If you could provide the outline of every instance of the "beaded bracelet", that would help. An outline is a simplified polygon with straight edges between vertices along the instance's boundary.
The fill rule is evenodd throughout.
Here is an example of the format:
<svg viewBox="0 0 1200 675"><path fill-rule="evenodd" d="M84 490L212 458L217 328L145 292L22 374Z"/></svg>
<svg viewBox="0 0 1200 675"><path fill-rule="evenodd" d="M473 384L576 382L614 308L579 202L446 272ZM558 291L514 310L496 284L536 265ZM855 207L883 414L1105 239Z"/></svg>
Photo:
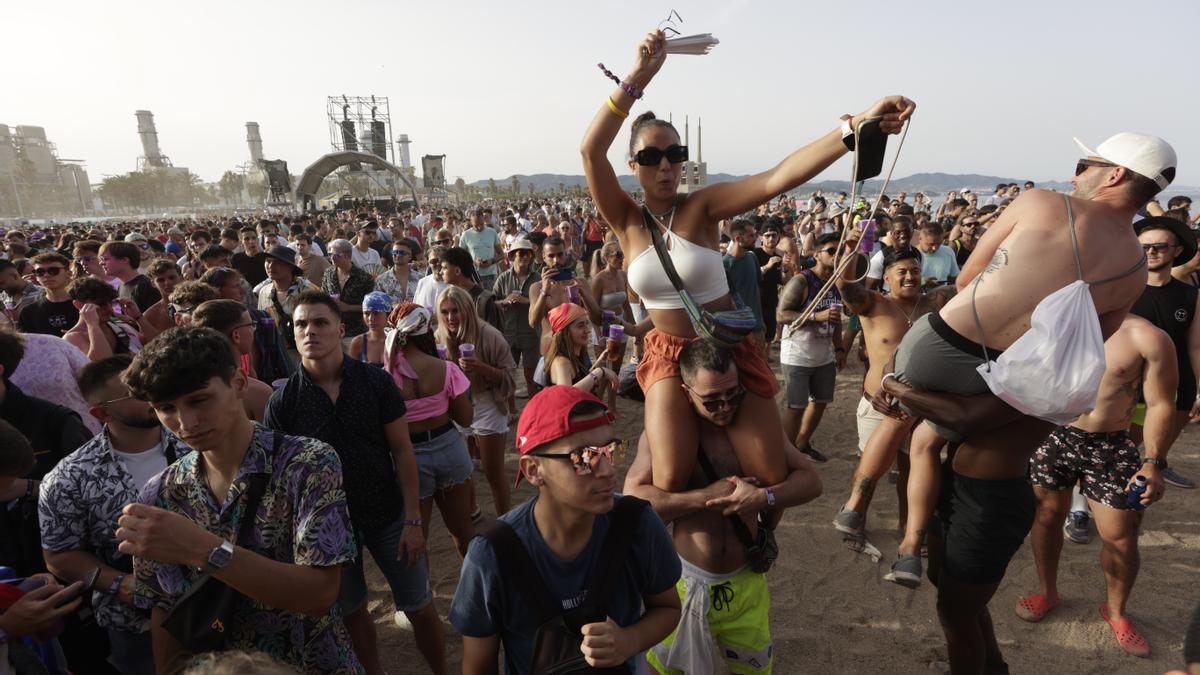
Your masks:
<svg viewBox="0 0 1200 675"><path fill-rule="evenodd" d="M609 70L605 67L603 63L598 63L598 66L607 77L612 80L624 91L632 98L637 100L643 97L644 90L639 89L631 83L623 82Z"/></svg>

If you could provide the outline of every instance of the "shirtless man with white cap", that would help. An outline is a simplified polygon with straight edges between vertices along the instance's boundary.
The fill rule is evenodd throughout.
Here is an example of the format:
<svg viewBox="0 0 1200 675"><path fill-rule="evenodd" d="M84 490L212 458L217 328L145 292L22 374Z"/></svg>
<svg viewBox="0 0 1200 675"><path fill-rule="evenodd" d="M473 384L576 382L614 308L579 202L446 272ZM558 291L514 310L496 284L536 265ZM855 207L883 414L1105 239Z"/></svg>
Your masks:
<svg viewBox="0 0 1200 675"><path fill-rule="evenodd" d="M1034 496L1026 478L1028 459L1056 425L998 405L1008 413L964 417L965 405L977 403L991 390L977 367L995 361L1030 330L1033 311L1044 299L1079 280L1087 281L1103 339L1115 333L1146 284L1145 258L1130 223L1139 209L1175 178L1176 152L1161 138L1129 132L1114 135L1092 151L1076 139L1085 156L1077 164L1071 197L1037 189L1024 193L1009 206L979 242L956 282L960 293L939 312L922 317L905 336L896 353L894 377L885 375L880 405L892 406L894 397L904 409L935 423L919 426L912 437L914 459L918 443L936 446L944 439L962 441L945 472L939 514L944 529L945 554L937 572L938 610L946 636L952 673L1006 672L986 609L1010 561L1028 533L1034 518ZM915 550L901 550L896 567L921 569Z"/></svg>

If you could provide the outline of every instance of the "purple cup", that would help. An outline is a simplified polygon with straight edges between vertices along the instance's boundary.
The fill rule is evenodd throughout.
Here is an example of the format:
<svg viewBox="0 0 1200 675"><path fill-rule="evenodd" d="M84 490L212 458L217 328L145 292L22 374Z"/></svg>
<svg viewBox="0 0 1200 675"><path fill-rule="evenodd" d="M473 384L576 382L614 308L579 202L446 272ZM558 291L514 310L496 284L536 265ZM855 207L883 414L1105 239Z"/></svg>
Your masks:
<svg viewBox="0 0 1200 675"><path fill-rule="evenodd" d="M458 349L460 357L465 358L473 358L475 353L475 345L471 343L463 343L459 345Z"/></svg>
<svg viewBox="0 0 1200 675"><path fill-rule="evenodd" d="M272 390L277 390L281 388L287 384L289 378L281 378L273 381L271 384Z"/></svg>
<svg viewBox="0 0 1200 675"><path fill-rule="evenodd" d="M436 347L438 358L445 360L447 357L448 351L446 345L442 344L437 344Z"/></svg>
<svg viewBox="0 0 1200 675"><path fill-rule="evenodd" d="M625 341L624 326L617 324L609 325L609 330L608 335L609 339L620 341Z"/></svg>
<svg viewBox="0 0 1200 675"><path fill-rule="evenodd" d="M580 292L578 286L571 286L567 288L568 292L568 295L571 303L579 304L580 300Z"/></svg>

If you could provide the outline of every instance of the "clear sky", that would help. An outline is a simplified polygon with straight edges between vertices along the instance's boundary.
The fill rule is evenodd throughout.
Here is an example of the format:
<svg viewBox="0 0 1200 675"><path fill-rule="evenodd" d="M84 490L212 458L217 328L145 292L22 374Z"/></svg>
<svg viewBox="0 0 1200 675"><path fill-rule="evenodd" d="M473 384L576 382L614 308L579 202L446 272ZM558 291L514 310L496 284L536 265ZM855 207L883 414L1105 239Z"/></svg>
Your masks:
<svg viewBox="0 0 1200 675"><path fill-rule="evenodd" d="M446 154L446 175L471 181L520 173L581 173L577 145L592 115L613 87L595 67L600 60L619 75L629 71L638 38L675 8L682 16L684 34L713 32L722 43L708 56L671 56L635 110L704 118L704 157L710 172L749 173L770 167L790 151L835 126L839 114L860 112L883 94L904 93L919 104L896 176L928 171L989 174L1036 180L1068 179L1078 153L1070 138L1076 135L1094 145L1118 130L1158 134L1173 144L1181 160L1176 185L1200 185L1200 135L1196 131L1198 52L1190 37L1200 22L1200 4L1194 0L948 2L834 2L722 0L709 2L555 1L474 2L221 0L156 2L62 0L12 3L5 9L5 75L0 86L0 123L44 126L60 157L86 160L92 180L134 169L140 150L134 110L154 111L162 152L208 181L248 159L244 122L260 123L266 157L285 159L295 174L329 149L324 99L331 94L390 96L393 133L409 133L414 162L423 154ZM844 160L821 177L845 178L850 168ZM611 157L621 160L622 133Z"/></svg>

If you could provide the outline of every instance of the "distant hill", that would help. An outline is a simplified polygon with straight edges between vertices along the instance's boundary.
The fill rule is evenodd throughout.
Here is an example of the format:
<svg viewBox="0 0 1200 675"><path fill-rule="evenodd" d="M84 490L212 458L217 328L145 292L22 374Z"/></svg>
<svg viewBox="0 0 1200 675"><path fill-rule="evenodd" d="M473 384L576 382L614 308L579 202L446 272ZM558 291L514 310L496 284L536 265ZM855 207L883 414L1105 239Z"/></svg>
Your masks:
<svg viewBox="0 0 1200 675"><path fill-rule="evenodd" d="M1023 183L1024 179L973 174L919 173L901 178L894 178L889 185L889 192L905 191L911 193L919 191L936 194L969 187L978 194L989 195L997 183ZM523 175L517 174L523 192L531 182L538 192L550 192L558 189L560 185L567 187L587 184L583 175L543 174ZM803 185L795 191L803 193L819 190L829 192L850 191L851 185L849 181L828 180ZM721 173L709 174L709 183L725 182L739 179L746 176ZM620 184L626 191L635 191L638 186L635 178L631 175L618 176ZM1051 188L1059 190L1070 190L1070 183L1040 183L1039 187ZM878 180L869 180L865 187L867 194L878 190L881 184ZM513 176L494 179L498 187L510 186ZM479 180L468 185L478 188L487 188L488 180Z"/></svg>
<svg viewBox="0 0 1200 675"><path fill-rule="evenodd" d="M1002 182L1023 184L1026 179L975 174L918 173L907 177L895 178L889 183L889 193L893 194L902 191L912 194L918 191L926 192L936 199L951 190L958 191L968 187L983 198L991 194L995 185ZM517 174L523 194L531 182L538 192L553 192L561 185L568 187L587 184L583 175L543 174L523 175ZM815 189L827 192L850 191L851 185L849 181L831 180L805 184L793 191L796 195L806 195ZM1163 203L1175 194L1186 194L1200 201L1200 187L1179 185L1168 188L1159 199ZM1038 182L1037 187L1069 192L1072 188L1069 182ZM723 173L709 174L709 183L725 182L739 179L746 176ZM619 176L620 185L627 191L632 192L638 189L636 179L631 175ZM865 192L868 196L877 194L880 187L879 180L871 180L866 183ZM494 179L498 187L505 188L511 186L512 176ZM489 183L486 179L468 184L477 188L486 188Z"/></svg>

